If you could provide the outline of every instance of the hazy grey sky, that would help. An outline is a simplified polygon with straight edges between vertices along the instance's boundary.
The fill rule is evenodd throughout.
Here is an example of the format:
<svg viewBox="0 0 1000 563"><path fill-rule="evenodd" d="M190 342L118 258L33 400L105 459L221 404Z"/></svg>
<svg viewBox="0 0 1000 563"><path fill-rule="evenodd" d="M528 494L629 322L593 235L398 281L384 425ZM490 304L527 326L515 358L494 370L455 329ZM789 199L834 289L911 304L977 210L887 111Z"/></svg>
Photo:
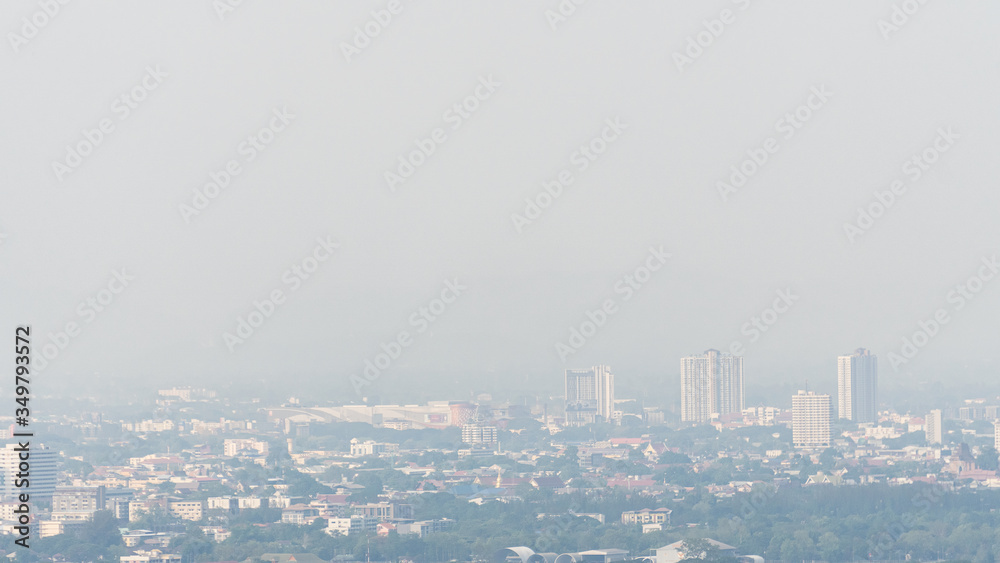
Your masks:
<svg viewBox="0 0 1000 563"><path fill-rule="evenodd" d="M679 356L743 343L747 383L835 380L836 356L865 345L881 357L883 382L995 378L1000 281L987 280L964 307L950 290L979 273L982 260L1000 253L997 182L1000 145L998 4L930 2L902 18L917 2L614 2L589 0L557 22L557 0L342 2L248 0L220 17L217 2L72 2L43 18L45 2L7 2L2 10L0 158L2 170L0 313L8 328L27 323L35 328L35 354L70 321L81 327L44 371L76 382L96 374L179 381L324 378L355 398L349 379L403 330L409 343L364 393L440 385L448 392L501 387L500 378L549 392L560 391L562 369L611 364L623 388L645 377L676 388ZM276 289L285 299L249 339L230 350L224 336ZM887 358L941 308L949 319L911 361L894 370ZM616 312L564 362L556 347L608 299ZM574 181L519 233L513 218L565 169ZM232 160L240 170L204 210L186 220L181 208ZM386 178L421 140L436 138L434 152L392 191ZM897 180L904 192L861 234L844 231ZM744 325L773 305L780 289L797 298L756 341ZM646 263L650 247L671 255L631 296L615 284ZM317 238L340 244L306 280L285 271L314 254ZM447 279L465 287L433 322L419 322L419 310L444 291ZM725 201L718 188L750 155L768 159ZM103 125L112 129L69 173L67 151ZM134 278L118 295L102 291L121 269ZM603 134L605 152L592 161L576 152ZM938 142L934 164L904 163ZM100 313L85 301L114 297ZM367 26L379 32L366 43L355 36ZM465 103L476 109L463 118L450 107ZM262 132L263 151L245 142ZM783 117L800 109L798 129Z"/></svg>

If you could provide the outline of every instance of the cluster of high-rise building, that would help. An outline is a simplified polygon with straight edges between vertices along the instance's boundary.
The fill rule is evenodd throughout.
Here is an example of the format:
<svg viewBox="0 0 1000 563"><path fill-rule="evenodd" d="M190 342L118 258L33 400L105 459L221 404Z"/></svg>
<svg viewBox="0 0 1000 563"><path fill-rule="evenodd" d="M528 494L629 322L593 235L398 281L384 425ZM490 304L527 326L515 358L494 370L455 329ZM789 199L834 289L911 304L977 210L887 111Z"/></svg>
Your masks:
<svg viewBox="0 0 1000 563"><path fill-rule="evenodd" d="M923 428L927 443L933 445L941 445L945 443L943 425L944 419L957 420L966 423L976 421L989 421L993 423L994 429L994 447L1000 452L1000 406L993 404L986 404L987 400L983 399L967 399L963 407L944 409L934 409L924 416Z"/></svg>
<svg viewBox="0 0 1000 563"><path fill-rule="evenodd" d="M923 428L927 443L931 445L940 445L944 444L943 422L947 416L942 409L934 409L924 416ZM1000 452L1000 417L993 418L994 436L994 448ZM962 421L967 421L970 419L965 418L965 413L960 413L958 419ZM954 411L952 410L952 418Z"/></svg>
<svg viewBox="0 0 1000 563"><path fill-rule="evenodd" d="M743 357L710 349L701 354L683 357L680 361L681 397L681 421L685 423L704 424L732 414L744 414L746 407ZM878 422L878 374L877 357L866 348L858 348L851 354L837 357L837 382L836 411L839 419L865 424ZM570 369L565 371L565 423L570 427L596 422L613 420L615 416L614 376L607 365L599 365L586 369ZM831 427L834 409L832 397L828 394L801 391L792 398L793 442L796 447L828 447L831 442Z"/></svg>
<svg viewBox="0 0 1000 563"><path fill-rule="evenodd" d="M711 349L702 354L681 358L680 365L681 393L681 422L701 424L729 414L743 412L745 405L743 358ZM839 356L837 360L837 414L840 419L862 424L878 422L878 380L877 357L867 349L859 348L849 355ZM833 418L833 401L829 394L801 391L792 400L793 442L796 447L809 448L828 447L831 443L831 425Z"/></svg>
<svg viewBox="0 0 1000 563"><path fill-rule="evenodd" d="M872 354L868 349L858 348L850 355L839 356L837 361L838 371L838 385L837 406L838 418L862 424L869 424L878 422L878 381L877 356ZM793 398L793 446L801 448L821 448L831 446L831 435L832 407L830 395L804 391L800 391Z"/></svg>

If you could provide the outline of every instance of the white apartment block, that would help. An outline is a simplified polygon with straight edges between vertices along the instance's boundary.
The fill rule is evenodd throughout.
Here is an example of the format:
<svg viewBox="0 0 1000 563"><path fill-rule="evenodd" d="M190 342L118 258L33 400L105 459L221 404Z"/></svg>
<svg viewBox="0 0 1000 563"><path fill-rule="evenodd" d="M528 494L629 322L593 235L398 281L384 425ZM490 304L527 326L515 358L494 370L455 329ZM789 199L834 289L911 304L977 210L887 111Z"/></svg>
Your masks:
<svg viewBox="0 0 1000 563"><path fill-rule="evenodd" d="M669 508L661 508L657 509L644 509L633 511L622 512L621 519L622 524L663 524L670 525L670 516L672 512Z"/></svg>
<svg viewBox="0 0 1000 563"><path fill-rule="evenodd" d="M386 454L395 454L398 450L398 444L386 443L379 443L372 440L362 441L355 438L351 440L351 455L360 457L367 456L376 456Z"/></svg>
<svg viewBox="0 0 1000 563"><path fill-rule="evenodd" d="M206 501L206 508L209 510L214 510L235 511L238 507L238 500L234 497L224 496L226 497L209 497Z"/></svg>
<svg viewBox="0 0 1000 563"><path fill-rule="evenodd" d="M479 444L496 444L498 440L498 430L496 426L474 423L469 423L462 426L462 442L472 445Z"/></svg>
<svg viewBox="0 0 1000 563"><path fill-rule="evenodd" d="M261 498L252 496L250 497L238 497L238 509L253 509L260 508L268 505L264 505Z"/></svg>
<svg viewBox="0 0 1000 563"><path fill-rule="evenodd" d="M176 429L176 426L172 420L155 421L151 419L132 423L122 423L122 428L124 431L141 433L152 433L172 431Z"/></svg>
<svg viewBox="0 0 1000 563"><path fill-rule="evenodd" d="M827 394L817 394L813 392L799 391L797 395L793 395L793 445L798 448L822 448L831 446L831 397Z"/></svg>
<svg viewBox="0 0 1000 563"><path fill-rule="evenodd" d="M942 427L943 418L941 409L932 410L925 418L924 428L926 439L929 444L943 444Z"/></svg>
<svg viewBox="0 0 1000 563"><path fill-rule="evenodd" d="M224 440L224 455L228 457L234 457L242 455L256 455L267 456L269 452L269 445L267 441L252 439L228 439Z"/></svg>
<svg viewBox="0 0 1000 563"><path fill-rule="evenodd" d="M378 523L378 519L371 517L358 515L354 515L349 517L329 518L326 533L332 535L351 535L374 530Z"/></svg>

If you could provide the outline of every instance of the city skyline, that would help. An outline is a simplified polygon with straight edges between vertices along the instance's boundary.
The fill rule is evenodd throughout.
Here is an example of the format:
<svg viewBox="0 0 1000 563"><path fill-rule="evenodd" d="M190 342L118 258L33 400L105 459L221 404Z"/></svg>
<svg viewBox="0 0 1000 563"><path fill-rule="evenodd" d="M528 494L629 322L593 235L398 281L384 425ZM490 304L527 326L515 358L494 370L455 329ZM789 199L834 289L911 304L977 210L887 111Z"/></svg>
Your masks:
<svg viewBox="0 0 1000 563"><path fill-rule="evenodd" d="M0 4L6 40L0 56L10 88L1 88L0 313L13 339L0 436L0 556L13 562L209 563L997 563L1000 557L1000 331L1000 190L994 189L1000 140L999 3L849 0L835 3L506 0L502 2L371 0L364 2L201 0L84 3L67 0L25 0Z"/></svg>
<svg viewBox="0 0 1000 563"><path fill-rule="evenodd" d="M261 547L241 546L245 536L272 537L273 525L241 523L243 519L261 519L306 534L294 557L320 553L328 560L336 546L364 545L383 553L394 545L393 533L407 538L403 550L424 549L440 538L481 554L482 518L517 498L532 505L531 517L517 519L518 525L490 523L488 535L515 543L515 526L546 534L545 520L554 516L546 503L583 494L595 512L566 511L568 517L592 519L598 533L586 541L592 552L626 558L651 540L668 563L694 522L731 553L744 557L763 552L766 561L790 553L784 543L772 546L781 524L770 521L751 536L703 521L694 505L703 501L727 503L726 511L746 514L774 494L796 495L796 503L811 503L812 487L836 487L837 497L860 494L876 504L899 488L906 499L933 484L952 500L975 494L988 503L1000 481L1000 388L990 395L943 401L928 414L881 409L876 423L834 420L831 394L802 390L791 396L792 409L753 407L711 419L709 433L628 397L610 399L617 411L608 420L597 414L598 380L614 388L611 367L600 365L584 370L568 369L563 375L592 406L584 422L542 401L517 405L484 393L468 401L433 400L425 404L314 406L298 398L235 399L214 388L181 386L146 392L144 404L65 398L76 406L40 416L38 423L61 445L58 452L32 440L32 475L43 478L30 494L52 499L51 506L32 506L38 520L27 533L44 553L96 522L114 523L129 554L120 556L122 563L144 563L159 552L163 562L181 563L181 547L197 524L208 541L203 549L218 553ZM0 522L15 522L24 510L16 487L0 496ZM823 558L849 561L848 539L835 544L827 537ZM861 514L811 522L813 540L840 521L874 513L863 508ZM25 468L13 443L0 482ZM535 553L546 545L568 554L574 544L543 539L529 544ZM895 541L923 560L930 554L918 543ZM613 509L603 501L611 492L632 500ZM245 480L248 470L270 477L257 485ZM433 512L440 502L457 502L447 515ZM691 495L691 478L704 485L706 495ZM221 418L204 420L201 412L224 412ZM942 522L949 535L970 537ZM88 437L76 442L65 442L66 433ZM292 486L312 490L307 496L293 493ZM868 532L840 532L849 539Z"/></svg>

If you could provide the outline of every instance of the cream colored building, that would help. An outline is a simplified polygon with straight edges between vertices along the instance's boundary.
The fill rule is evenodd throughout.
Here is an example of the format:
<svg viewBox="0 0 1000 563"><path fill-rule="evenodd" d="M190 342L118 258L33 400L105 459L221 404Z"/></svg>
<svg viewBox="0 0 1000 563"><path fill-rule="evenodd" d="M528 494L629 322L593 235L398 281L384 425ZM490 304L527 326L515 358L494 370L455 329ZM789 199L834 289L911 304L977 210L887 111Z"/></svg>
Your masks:
<svg viewBox="0 0 1000 563"><path fill-rule="evenodd" d="M199 521L203 518L204 508L204 501L168 501L167 510L170 515L186 520L193 521Z"/></svg>
<svg viewBox="0 0 1000 563"><path fill-rule="evenodd" d="M792 397L793 409L793 445L798 448L824 448L831 446L831 399L829 394L819 394L812 392L800 391Z"/></svg>

